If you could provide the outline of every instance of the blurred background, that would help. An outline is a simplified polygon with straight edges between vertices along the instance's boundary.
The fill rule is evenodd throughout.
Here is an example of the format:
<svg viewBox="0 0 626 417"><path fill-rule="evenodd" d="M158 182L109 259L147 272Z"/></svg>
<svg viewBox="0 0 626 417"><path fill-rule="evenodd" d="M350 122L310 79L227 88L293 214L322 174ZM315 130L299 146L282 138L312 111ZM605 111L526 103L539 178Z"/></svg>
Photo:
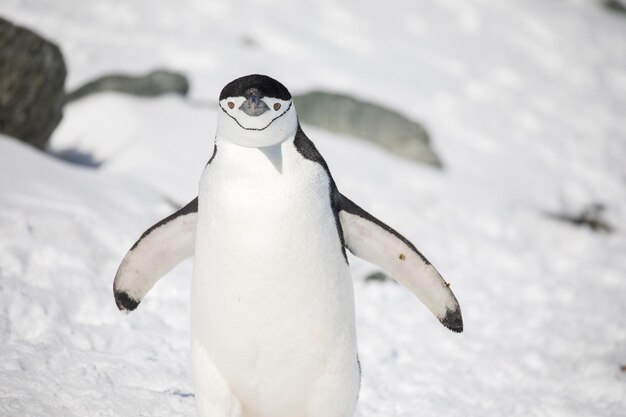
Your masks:
<svg viewBox="0 0 626 417"><path fill-rule="evenodd" d="M232 79L251 73L264 73L283 82L292 93L305 131L326 158L340 191L412 240L451 284L464 312L465 333L451 334L411 295L374 266L351 256L363 377L357 416L623 416L626 407L626 4L621 0L314 1L104 0L4 0L0 6L0 372L0 416L196 416L190 373L188 307L191 261L186 261L157 283L136 313L122 317L114 305L111 288L118 264L129 247L146 228L196 196L199 177L213 150L218 92Z"/></svg>

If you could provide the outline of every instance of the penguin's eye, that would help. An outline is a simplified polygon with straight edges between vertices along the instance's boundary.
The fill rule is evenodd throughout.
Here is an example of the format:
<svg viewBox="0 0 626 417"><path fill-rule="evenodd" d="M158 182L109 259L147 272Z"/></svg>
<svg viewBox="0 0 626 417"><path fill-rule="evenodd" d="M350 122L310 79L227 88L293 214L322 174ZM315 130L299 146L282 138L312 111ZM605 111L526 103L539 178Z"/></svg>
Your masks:
<svg viewBox="0 0 626 417"><path fill-rule="evenodd" d="M277 111L281 108L281 104L280 103L276 103L273 105L273 109L276 111Z"/></svg>
<svg viewBox="0 0 626 417"><path fill-rule="evenodd" d="M227 104L230 109L233 109L235 106L234 102L230 101Z"/></svg>

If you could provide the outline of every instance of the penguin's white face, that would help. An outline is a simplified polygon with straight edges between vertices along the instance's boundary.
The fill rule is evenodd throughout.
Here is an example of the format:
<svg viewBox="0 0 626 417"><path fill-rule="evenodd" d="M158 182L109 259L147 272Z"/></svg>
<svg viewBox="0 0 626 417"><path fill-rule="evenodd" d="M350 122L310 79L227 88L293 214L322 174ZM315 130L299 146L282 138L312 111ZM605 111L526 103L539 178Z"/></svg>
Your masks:
<svg viewBox="0 0 626 417"><path fill-rule="evenodd" d="M291 96L287 89L277 81L262 75L250 75L233 81L224 88L220 96L217 129L217 138L224 139L242 146L259 148L278 144L295 135L298 123L297 117Z"/></svg>

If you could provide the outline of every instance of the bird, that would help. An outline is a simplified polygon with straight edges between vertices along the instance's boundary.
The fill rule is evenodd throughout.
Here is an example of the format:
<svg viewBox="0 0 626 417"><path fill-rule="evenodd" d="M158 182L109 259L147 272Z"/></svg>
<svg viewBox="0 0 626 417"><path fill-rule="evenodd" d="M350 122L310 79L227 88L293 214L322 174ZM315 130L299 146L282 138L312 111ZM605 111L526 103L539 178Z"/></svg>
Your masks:
<svg viewBox="0 0 626 417"><path fill-rule="evenodd" d="M191 352L196 401L202 417L352 417L360 390L361 368L358 360L353 285L346 251L379 266L419 298L443 325L454 332L463 331L463 321L458 301L445 280L420 251L401 234L360 207L339 191L325 160L301 127L290 91L278 81L266 75L254 74L240 77L227 84L220 93L217 124L213 152L201 176L197 198L146 230L123 257L112 287L117 307L124 312L135 310L156 282L182 260L194 255L194 268L191 286Z"/></svg>

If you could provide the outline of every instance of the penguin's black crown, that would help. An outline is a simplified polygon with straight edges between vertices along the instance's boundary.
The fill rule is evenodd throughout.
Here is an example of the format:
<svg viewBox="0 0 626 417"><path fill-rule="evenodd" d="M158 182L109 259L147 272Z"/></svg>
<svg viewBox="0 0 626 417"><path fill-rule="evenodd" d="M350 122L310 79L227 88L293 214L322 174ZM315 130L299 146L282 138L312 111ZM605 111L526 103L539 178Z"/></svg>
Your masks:
<svg viewBox="0 0 626 417"><path fill-rule="evenodd" d="M235 79L226 85L221 92L219 99L220 101L229 97L247 97L254 95L260 98L265 97L271 97L286 101L291 100L292 96L286 87L278 81L266 75L252 74Z"/></svg>

